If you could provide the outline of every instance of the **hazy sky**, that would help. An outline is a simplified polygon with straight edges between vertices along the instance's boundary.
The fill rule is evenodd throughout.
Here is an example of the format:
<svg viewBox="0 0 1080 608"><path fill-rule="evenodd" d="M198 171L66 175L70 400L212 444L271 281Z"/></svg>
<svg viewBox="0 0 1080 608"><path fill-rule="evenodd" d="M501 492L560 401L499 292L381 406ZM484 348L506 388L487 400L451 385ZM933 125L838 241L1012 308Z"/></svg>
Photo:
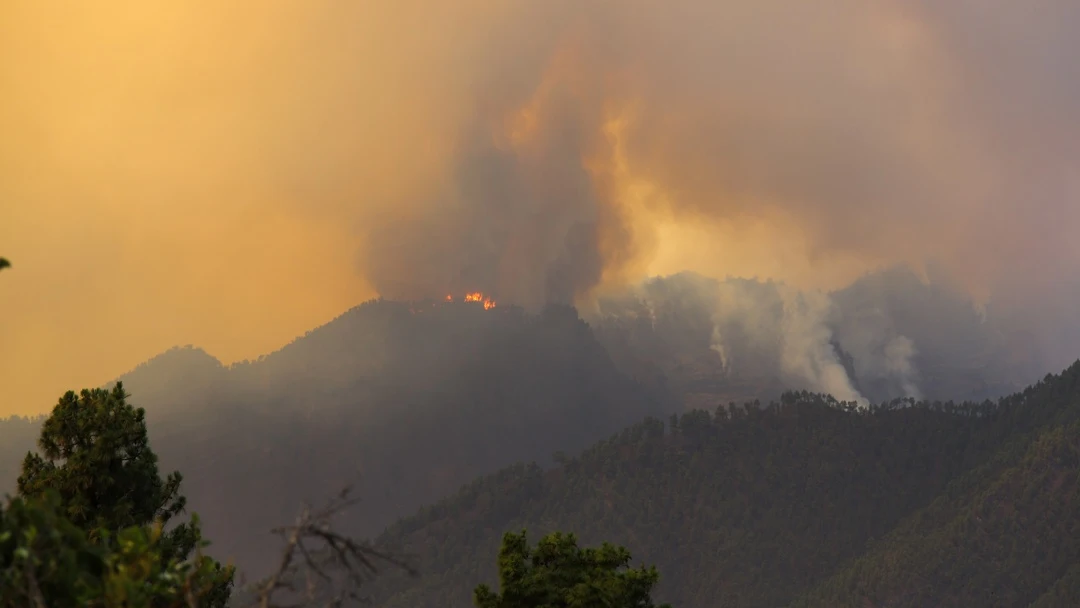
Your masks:
<svg viewBox="0 0 1080 608"><path fill-rule="evenodd" d="M171 345L194 343L226 361L258 356L376 293L410 297L479 288L522 304L581 299L644 275L688 269L714 275L769 276L803 286L834 287L877 265L937 259L981 298L1055 288L1074 279L1080 222L1080 77L1078 73L1080 5L1073 0L820 0L669 0L239 1L57 3L9 0L0 5L0 249L15 267L0 275L0 414L46 411L63 390L103 383Z"/></svg>

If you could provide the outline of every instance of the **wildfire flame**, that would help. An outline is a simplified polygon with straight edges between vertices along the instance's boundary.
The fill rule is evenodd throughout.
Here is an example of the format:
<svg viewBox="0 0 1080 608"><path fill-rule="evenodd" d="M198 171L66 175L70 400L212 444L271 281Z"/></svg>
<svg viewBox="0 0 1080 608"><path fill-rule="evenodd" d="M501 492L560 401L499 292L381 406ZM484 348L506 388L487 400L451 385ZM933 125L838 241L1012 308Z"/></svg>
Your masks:
<svg viewBox="0 0 1080 608"><path fill-rule="evenodd" d="M495 300L486 296L481 292L471 292L465 294L463 301L467 303L474 303L481 304L485 310L489 310L494 309L497 305ZM415 304L411 305L409 309L411 314L418 314L424 312L423 306L437 306L437 302L429 300L427 305L419 305ZM451 303L455 302L455 297L451 293L444 296L443 301L447 303Z"/></svg>
<svg viewBox="0 0 1080 608"><path fill-rule="evenodd" d="M496 301L489 297L485 297L483 293L479 292L471 292L465 294L464 299L465 302L469 303L473 302L482 304L485 310L489 310L496 307ZM450 302L454 302L453 295L449 294L445 297L445 301Z"/></svg>

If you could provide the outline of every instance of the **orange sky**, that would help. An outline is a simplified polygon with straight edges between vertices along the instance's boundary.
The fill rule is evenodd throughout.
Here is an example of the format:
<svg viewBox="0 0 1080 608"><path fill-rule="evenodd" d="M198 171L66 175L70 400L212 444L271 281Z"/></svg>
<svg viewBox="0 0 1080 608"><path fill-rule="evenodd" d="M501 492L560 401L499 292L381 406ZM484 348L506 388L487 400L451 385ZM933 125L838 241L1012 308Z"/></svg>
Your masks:
<svg viewBox="0 0 1080 608"><path fill-rule="evenodd" d="M195 343L225 361L259 356L375 294L380 286L409 279L425 288L457 273L459 242L485 240L499 263L489 272L502 290L535 298L546 274L524 264L562 252L528 217L597 222L602 274L585 280L586 291L653 274L679 271L768 276L807 286L832 287L878 265L939 257L981 288L1049 260L1077 261L1075 244L1054 231L1080 217L1068 200L1077 192L1074 105L1057 71L1076 50L1053 26L1076 16L1065 0L1046 0L1042 16L1021 15L999 0L978 11L939 9L926 2L827 0L809 11L797 0L647 2L462 0L458 2L141 2L114 0L68 4L15 0L0 7L0 252L15 265L0 276L0 414L45 412L64 390L103 383L171 345ZM528 199L515 214L483 212L465 193L460 172L469 150L488 150L471 139L477 125L496 126L513 169L513 196ZM1047 36L1046 55L993 56L992 39L1018 48L1036 32ZM427 258L395 257L394 242L423 244L449 234ZM587 192L569 189L582 174L592 187ZM551 204L569 191L582 198Z"/></svg>

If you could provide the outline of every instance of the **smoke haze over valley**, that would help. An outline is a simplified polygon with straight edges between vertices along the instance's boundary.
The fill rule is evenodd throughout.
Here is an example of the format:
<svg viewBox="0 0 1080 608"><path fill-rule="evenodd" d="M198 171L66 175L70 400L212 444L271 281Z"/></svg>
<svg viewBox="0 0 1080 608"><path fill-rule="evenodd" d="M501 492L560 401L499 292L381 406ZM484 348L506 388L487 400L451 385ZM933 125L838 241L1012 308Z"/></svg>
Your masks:
<svg viewBox="0 0 1080 608"><path fill-rule="evenodd" d="M1000 363L1026 381L1076 358L1079 249L1072 234L1080 218L1077 172L1080 87L1072 74L1080 9L1066 0L1040 0L1030 11L1003 0L952 3L833 0L808 5L790 0L758 2L467 2L457 3L188 3L169 7L108 2L76 7L14 1L0 8L0 128L0 242L16 265L0 288L0 306L20 321L0 326L0 378L6 389L0 412L41 413L69 386L94 385L175 344L196 343L226 362L258 357L376 293L390 299L436 298L475 290L534 311L548 303L576 303L586 319L648 278L689 271L722 280L701 336L726 365L739 367L743 342L785 382L846 395L927 394L925 360L935 348L928 313L864 311L850 285L868 272L907 265L925 282L958 291L987 322L980 347L1001 361L1022 348L1023 362ZM856 360L856 383L839 373L844 356L832 342Z"/></svg>
<svg viewBox="0 0 1080 608"><path fill-rule="evenodd" d="M1080 605L1080 171L1080 3L1075 0L665 0L308 0L61 3L5 0L0 12L0 491L18 493L0 504L0 607L24 605L82 605L144 572L157 601L199 579L202 608L226 608L219 560L254 578L284 563L272 528L296 520L296 509L355 485L359 498L334 525L308 525L320 539L340 532L369 549L416 557L420 578L368 571L362 585L382 608L555 605L620 589L606 551L559 554L607 564L552 567L559 536L541 541L546 581L530 578L532 605L501 586L502 604L474 585L496 581L495 563L521 574L512 532L579 532L587 545L613 540L664 573L655 592L678 608L892 606L1064 608ZM198 512L212 556L204 573L158 576L183 565L201 532L175 523Z"/></svg>

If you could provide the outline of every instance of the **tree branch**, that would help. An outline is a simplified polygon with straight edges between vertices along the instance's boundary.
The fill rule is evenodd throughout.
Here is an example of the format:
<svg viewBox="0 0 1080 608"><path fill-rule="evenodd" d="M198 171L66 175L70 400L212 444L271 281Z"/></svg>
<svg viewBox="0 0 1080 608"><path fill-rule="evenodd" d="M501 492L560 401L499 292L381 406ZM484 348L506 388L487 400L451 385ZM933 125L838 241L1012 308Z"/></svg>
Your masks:
<svg viewBox="0 0 1080 608"><path fill-rule="evenodd" d="M261 608L291 608L303 605L341 606L348 600L363 602L367 599L359 595L359 589L379 572L378 562L402 569L412 576L418 575L416 569L405 561L380 551L334 531L331 524L334 517L359 501L348 498L351 488L346 487L320 510L314 511L305 504L293 525L279 528L271 531L282 536L285 542L277 569L260 584L256 585L257 596L252 605ZM296 596L298 579L306 582L301 598L290 597L286 603L276 603L275 595L282 592Z"/></svg>

